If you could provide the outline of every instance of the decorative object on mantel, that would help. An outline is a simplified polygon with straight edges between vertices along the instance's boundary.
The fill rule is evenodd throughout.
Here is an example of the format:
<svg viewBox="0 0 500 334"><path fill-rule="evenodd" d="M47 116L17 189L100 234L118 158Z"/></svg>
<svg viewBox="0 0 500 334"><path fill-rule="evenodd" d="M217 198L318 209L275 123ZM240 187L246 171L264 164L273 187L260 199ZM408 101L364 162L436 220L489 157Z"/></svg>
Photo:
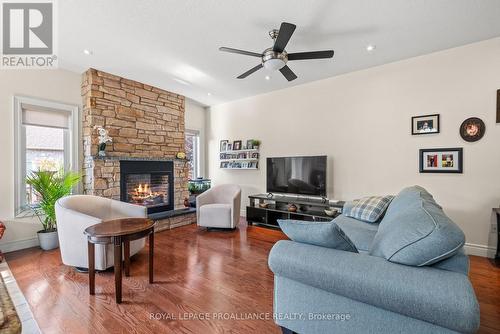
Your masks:
<svg viewBox="0 0 500 334"><path fill-rule="evenodd" d="M290 204L288 207L288 211L291 212L297 212L297 208L298 209L296 205L294 204Z"/></svg>
<svg viewBox="0 0 500 334"><path fill-rule="evenodd" d="M412 135L435 134L440 132L440 114L434 114L432 115L428 115L416 116L412 117Z"/></svg>
<svg viewBox="0 0 500 334"><path fill-rule="evenodd" d="M1 240L3 236L6 229L6 227L4 223L0 221L0 238ZM4 258L4 256L1 250L0 251L0 262L3 262Z"/></svg>
<svg viewBox="0 0 500 334"><path fill-rule="evenodd" d="M98 134L99 134L98 138L99 142L98 147L98 155L102 157L106 156L105 150L108 142L112 142L112 138L109 135L107 130L101 126L95 126L94 128L98 130Z"/></svg>
<svg viewBox="0 0 500 334"><path fill-rule="evenodd" d="M184 152L179 152L176 154L176 158L179 159L183 160L186 159L186 153Z"/></svg>
<svg viewBox="0 0 500 334"><path fill-rule="evenodd" d="M461 124L460 129L460 134L463 139L468 142L475 142L480 140L484 136L486 128L484 123L480 118L472 117L467 119Z"/></svg>
<svg viewBox="0 0 500 334"><path fill-rule="evenodd" d="M420 173L463 173L463 148L440 148L438 149L421 149L419 153L419 169Z"/></svg>
<svg viewBox="0 0 500 334"><path fill-rule="evenodd" d="M496 123L500 123L500 90L497 90L497 108Z"/></svg>
<svg viewBox="0 0 500 334"><path fill-rule="evenodd" d="M243 140L235 140L232 144L227 140L220 140L220 151L219 156L221 169L258 169L259 160L260 154L259 155L258 145L260 145L260 141L252 139L248 139L245 147L242 146Z"/></svg>
<svg viewBox="0 0 500 334"><path fill-rule="evenodd" d="M37 232L40 246L44 250L50 250L59 247L59 244L56 225L55 205L56 201L63 197L70 195L74 186L80 182L80 174L71 171L65 172L61 170L60 172L48 171L41 171L33 172L25 179L28 185L32 186L38 198L38 203L31 207L42 225L43 229Z"/></svg>

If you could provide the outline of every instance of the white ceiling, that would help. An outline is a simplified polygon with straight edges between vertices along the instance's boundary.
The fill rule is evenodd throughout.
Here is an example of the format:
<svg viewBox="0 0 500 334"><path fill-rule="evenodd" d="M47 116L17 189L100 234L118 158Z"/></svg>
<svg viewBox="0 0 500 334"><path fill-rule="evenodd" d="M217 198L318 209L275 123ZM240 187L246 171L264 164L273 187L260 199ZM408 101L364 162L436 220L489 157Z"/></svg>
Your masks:
<svg viewBox="0 0 500 334"><path fill-rule="evenodd" d="M89 66L185 95L206 105L211 105L288 87L394 61L500 36L500 0L267 0L84 0L58 0L59 22L59 67L82 72ZM335 49L334 59L289 62L289 66L299 77L290 83L278 72L269 72L263 69L240 81L235 77L260 63L258 58L220 52L217 48L224 46L259 52L272 45L268 31L279 26L282 21L294 23L297 28L286 49L291 52ZM366 50L367 44L376 44L376 51L370 54ZM84 48L91 50L94 55L88 56L83 53ZM269 82L263 78L267 75L271 76Z"/></svg>

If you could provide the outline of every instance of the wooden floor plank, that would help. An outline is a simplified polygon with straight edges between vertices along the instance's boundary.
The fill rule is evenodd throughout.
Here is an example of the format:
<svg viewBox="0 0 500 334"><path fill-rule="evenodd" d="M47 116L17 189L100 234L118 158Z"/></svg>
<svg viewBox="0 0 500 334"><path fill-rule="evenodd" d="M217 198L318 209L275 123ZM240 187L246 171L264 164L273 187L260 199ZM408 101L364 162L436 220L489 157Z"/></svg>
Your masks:
<svg viewBox="0 0 500 334"><path fill-rule="evenodd" d="M243 220L238 231L209 231L190 225L158 233L155 237L155 284L148 284L148 247L132 258L130 270L132 276L123 278L123 304L117 305L114 301L114 281L113 272L109 271L96 274L96 296L90 296L88 292L88 275L75 272L72 268L62 265L59 250L45 251L35 248L14 252L7 254L7 261L37 320L43 333L140 333L148 334L164 332L181 333L281 333L272 320L255 320L213 319L215 311L223 316L227 313L245 315L257 312L272 315L273 276L267 265L268 252L277 240L287 239L280 231L247 225ZM481 333L500 333L500 269L492 264L490 260L472 256L471 261L471 279L481 305ZM211 319L189 320L188 316L193 314L200 315L209 311ZM151 313L165 317L159 320L151 319Z"/></svg>

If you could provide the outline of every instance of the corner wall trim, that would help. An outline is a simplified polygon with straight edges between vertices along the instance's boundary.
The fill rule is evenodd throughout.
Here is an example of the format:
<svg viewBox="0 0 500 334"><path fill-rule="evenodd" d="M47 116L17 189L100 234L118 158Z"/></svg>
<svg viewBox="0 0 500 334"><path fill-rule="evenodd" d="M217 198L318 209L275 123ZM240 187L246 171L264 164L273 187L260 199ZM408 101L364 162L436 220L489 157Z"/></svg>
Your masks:
<svg viewBox="0 0 500 334"><path fill-rule="evenodd" d="M32 238L5 242L4 242L0 245L0 249L1 249L3 253L7 253L15 251L34 247L39 246L39 242L37 237Z"/></svg>
<svg viewBox="0 0 500 334"><path fill-rule="evenodd" d="M465 251L467 255L472 255L491 258L494 258L495 256L496 249L493 247L489 247L485 245L471 244L473 243L466 243L464 246Z"/></svg>

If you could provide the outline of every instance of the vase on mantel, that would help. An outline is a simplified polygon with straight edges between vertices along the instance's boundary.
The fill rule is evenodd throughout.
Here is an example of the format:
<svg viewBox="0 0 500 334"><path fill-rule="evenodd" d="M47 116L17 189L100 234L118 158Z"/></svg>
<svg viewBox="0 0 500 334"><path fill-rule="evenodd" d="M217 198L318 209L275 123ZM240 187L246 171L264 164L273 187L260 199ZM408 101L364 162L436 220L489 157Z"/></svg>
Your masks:
<svg viewBox="0 0 500 334"><path fill-rule="evenodd" d="M106 150L106 143L100 143L98 146L98 156L103 157L107 156L106 155L105 148Z"/></svg>

